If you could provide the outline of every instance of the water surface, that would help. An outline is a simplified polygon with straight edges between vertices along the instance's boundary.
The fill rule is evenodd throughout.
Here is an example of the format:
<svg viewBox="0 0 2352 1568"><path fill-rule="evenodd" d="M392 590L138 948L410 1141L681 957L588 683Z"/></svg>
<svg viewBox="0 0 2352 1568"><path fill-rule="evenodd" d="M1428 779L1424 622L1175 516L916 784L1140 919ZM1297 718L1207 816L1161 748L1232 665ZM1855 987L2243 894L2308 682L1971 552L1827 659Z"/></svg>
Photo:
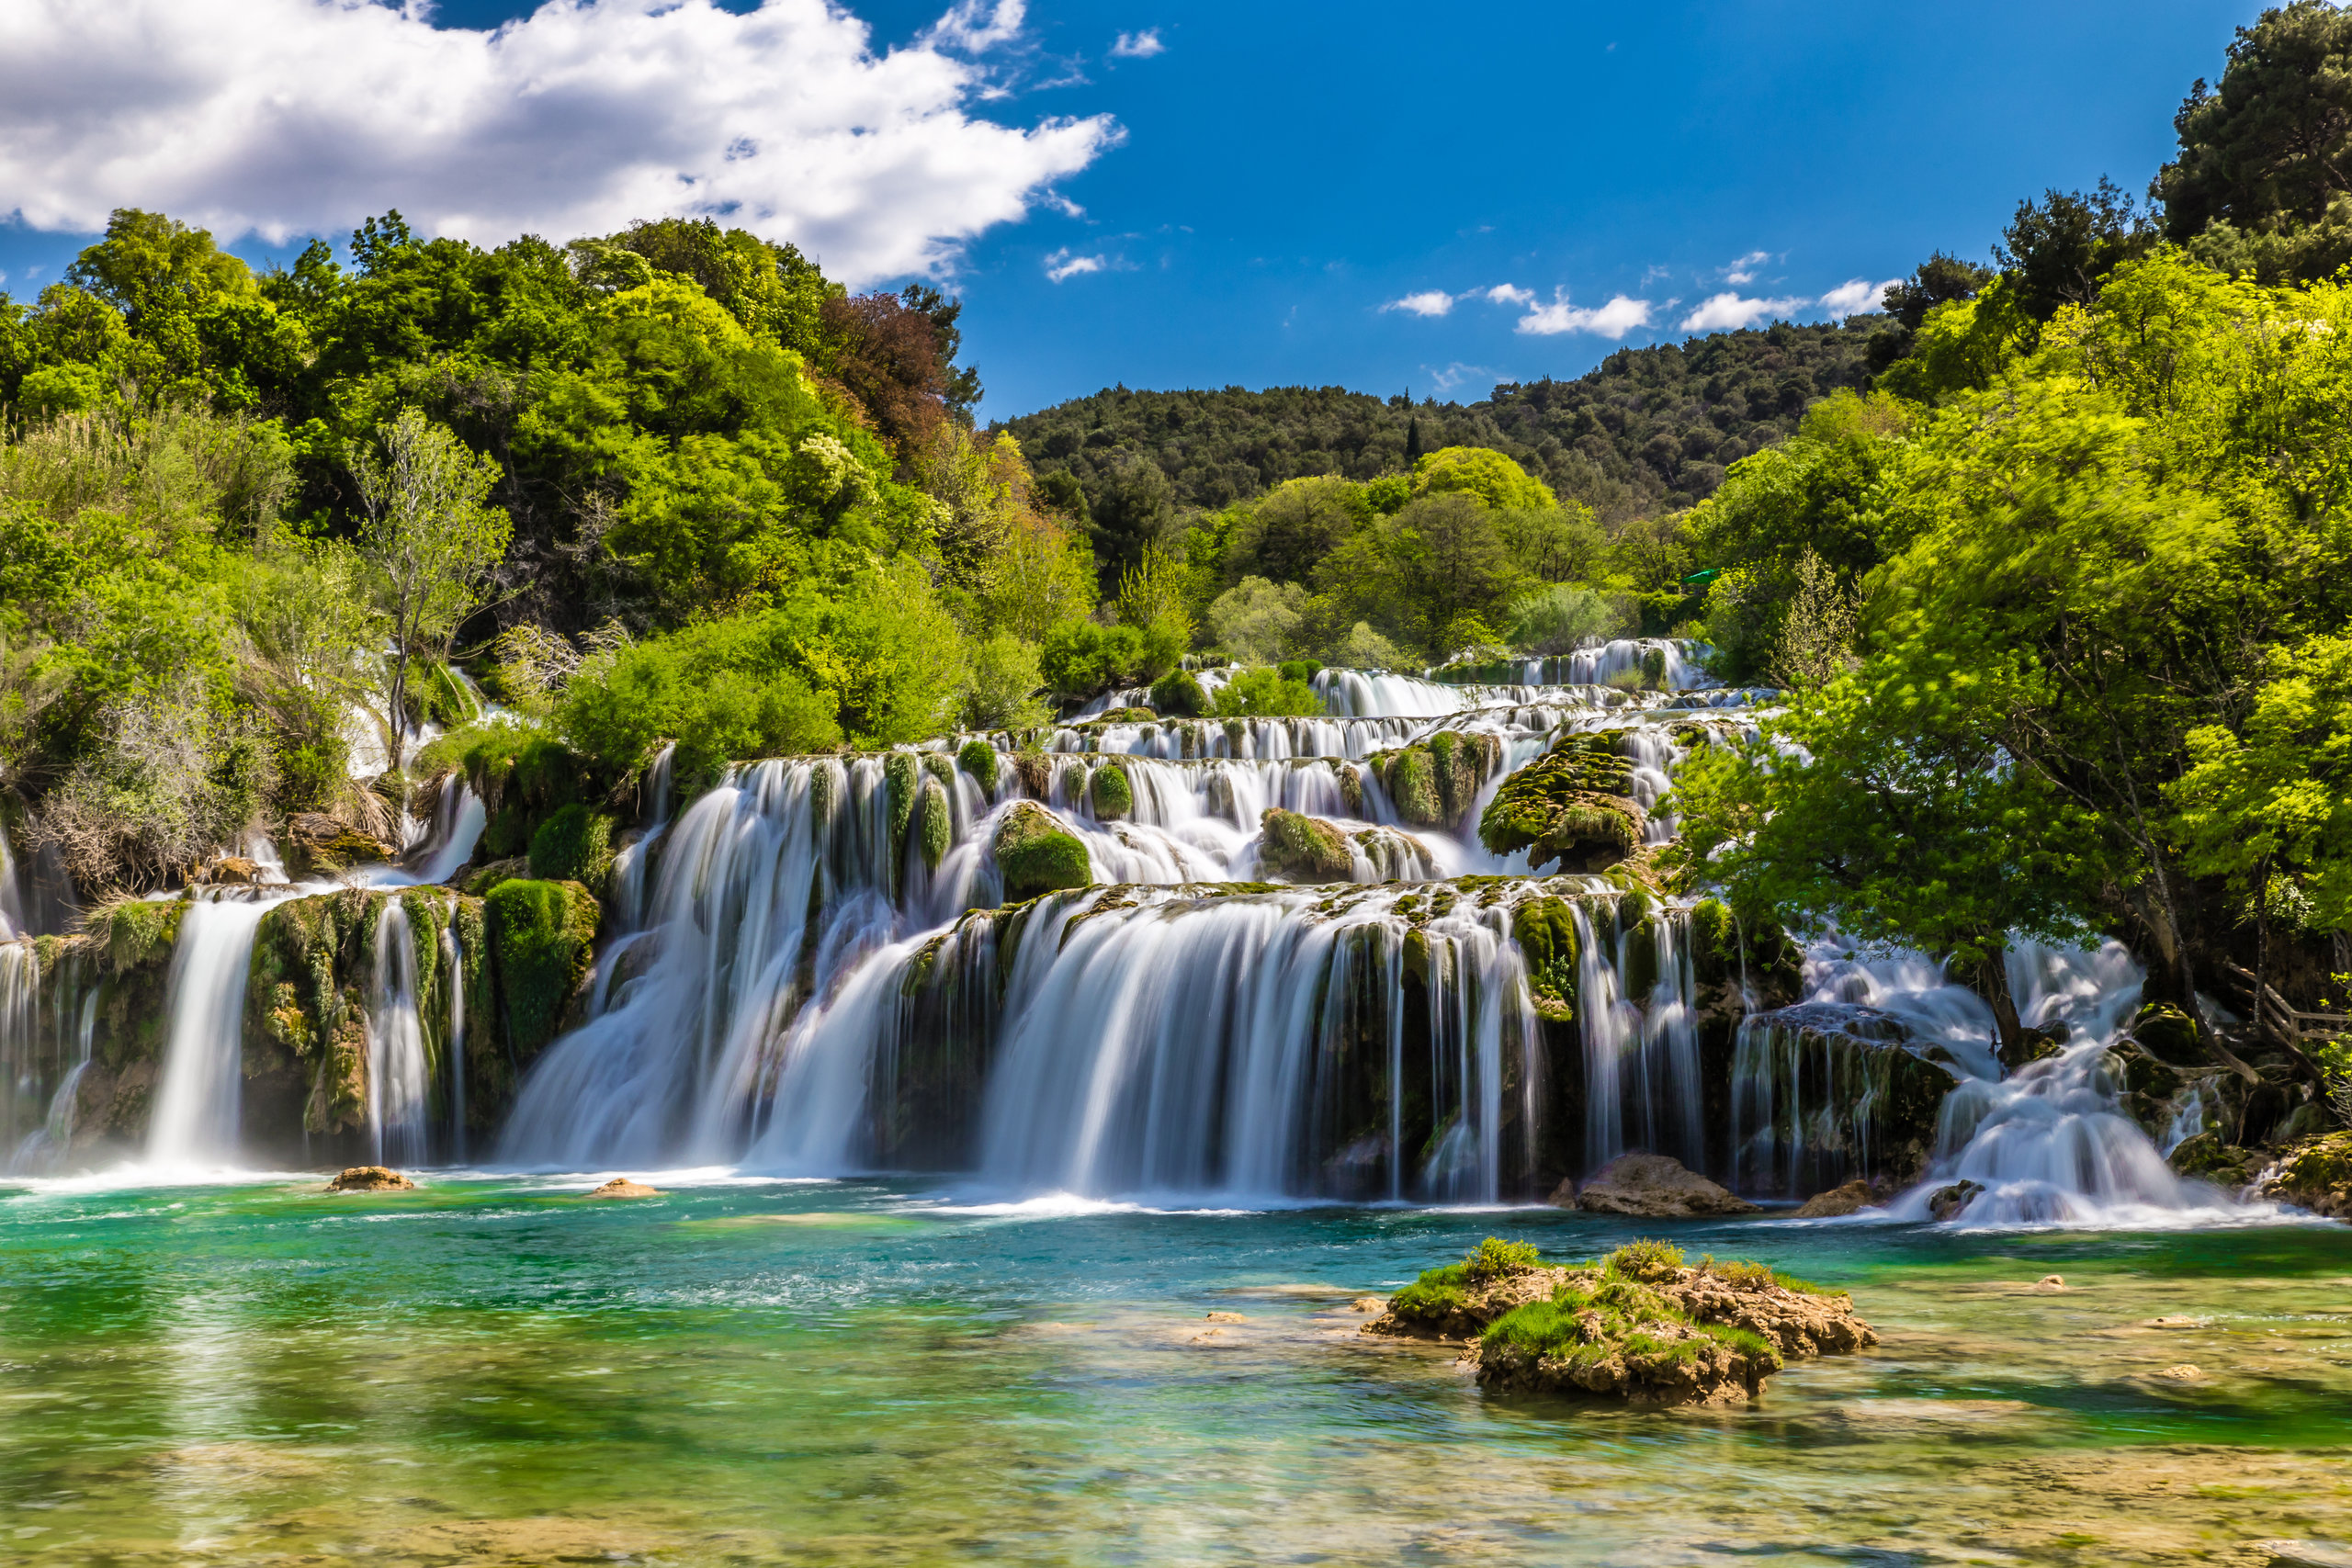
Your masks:
<svg viewBox="0 0 2352 1568"><path fill-rule="evenodd" d="M2352 1539L2352 1228L2291 1224L2132 1235L1749 1222L1638 1225L1548 1210L1161 1213L1051 1201L1004 1208L913 1183L678 1183L660 1200L586 1203L587 1180L439 1178L416 1193L331 1196L296 1177L219 1187L0 1189L0 1551L23 1563L1087 1563L1363 1562L1820 1564L2258 1562L2257 1538ZM1886 1342L1867 1356L1799 1364L1747 1410L1664 1413L1484 1395L1440 1348L1366 1340L1352 1307L1496 1232L1583 1255L1645 1233L1851 1289Z"/></svg>

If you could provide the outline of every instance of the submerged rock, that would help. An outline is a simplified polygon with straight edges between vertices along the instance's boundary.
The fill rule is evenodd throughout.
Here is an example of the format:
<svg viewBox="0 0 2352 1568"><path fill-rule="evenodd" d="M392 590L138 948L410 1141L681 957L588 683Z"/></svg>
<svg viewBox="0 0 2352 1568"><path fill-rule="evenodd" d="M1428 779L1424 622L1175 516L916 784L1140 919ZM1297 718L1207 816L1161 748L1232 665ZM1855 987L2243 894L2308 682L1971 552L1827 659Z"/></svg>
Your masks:
<svg viewBox="0 0 2352 1568"><path fill-rule="evenodd" d="M625 1177L616 1177L584 1196L593 1199L626 1199L650 1197L662 1195L660 1190Z"/></svg>
<svg viewBox="0 0 2352 1568"><path fill-rule="evenodd" d="M1795 1218L1843 1217L1884 1201L1868 1181L1857 1179L1839 1187L1815 1195L1806 1201L1795 1213Z"/></svg>
<svg viewBox="0 0 2352 1568"><path fill-rule="evenodd" d="M1573 1206L1580 1211L1645 1217L1691 1217L1759 1213L1758 1206L1738 1197L1710 1179L1689 1169L1671 1157L1634 1150L1611 1160L1574 1193ZM1553 1201L1561 1203L1561 1195L1555 1192Z"/></svg>
<svg viewBox="0 0 2352 1568"><path fill-rule="evenodd" d="M1461 1357L1487 1388L1601 1395L1644 1405L1722 1404L1751 1400L1789 1359L1848 1352L1876 1343L1875 1331L1856 1315L1851 1300L1747 1263L1684 1267L1679 1250L1656 1242L1636 1242L1597 1262L1547 1266L1532 1247L1490 1238L1461 1263L1429 1271L1391 1300L1388 1312L1363 1333L1470 1341Z"/></svg>
<svg viewBox="0 0 2352 1568"><path fill-rule="evenodd" d="M2210 1181L2231 1190L2242 1189L2254 1180L2261 1158L2252 1150L2224 1142L2217 1132L2200 1132L2182 1141L2168 1156L2168 1164L2179 1175Z"/></svg>
<svg viewBox="0 0 2352 1568"><path fill-rule="evenodd" d="M2293 1147L2261 1175L2259 1187L2263 1195L2332 1218L2352 1221L2352 1132L2340 1132L2312 1138Z"/></svg>
<svg viewBox="0 0 2352 1568"><path fill-rule="evenodd" d="M347 1168L331 1180L327 1187L329 1191L374 1191L414 1189L415 1183L403 1174L380 1166Z"/></svg>
<svg viewBox="0 0 2352 1568"><path fill-rule="evenodd" d="M1955 1218L1964 1212L1970 1202L1986 1190L1981 1183L1963 1179L1940 1188L1928 1196L1928 1211L1932 1220L1941 1222Z"/></svg>

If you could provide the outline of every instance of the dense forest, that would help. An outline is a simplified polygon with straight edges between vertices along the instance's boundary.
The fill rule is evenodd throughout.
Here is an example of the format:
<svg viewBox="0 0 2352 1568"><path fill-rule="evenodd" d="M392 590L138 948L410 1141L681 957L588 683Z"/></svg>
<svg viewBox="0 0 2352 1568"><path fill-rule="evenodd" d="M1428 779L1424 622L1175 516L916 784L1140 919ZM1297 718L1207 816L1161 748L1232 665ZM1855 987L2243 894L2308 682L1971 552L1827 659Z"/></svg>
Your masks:
<svg viewBox="0 0 2352 1568"><path fill-rule="evenodd" d="M1872 315L1828 324L1776 323L1767 329L1713 333L1681 344L1617 350L1584 378L1497 386L1490 399L1465 405L1321 388L1149 392L1114 388L1006 422L1048 490L1116 536L1132 536L1163 510L1214 509L1250 499L1287 479L1331 474L1361 481L1408 468L1424 453L1457 445L1500 450L1558 493L1583 503L1609 522L1690 504L1713 492L1729 463L1792 434L1804 409L1819 397L1867 382L1873 338L1885 352L1886 319Z"/></svg>
<svg viewBox="0 0 2352 1568"><path fill-rule="evenodd" d="M12 838L62 862L85 893L167 885L248 829L323 816L376 835L415 783L468 757L559 745L616 793L670 740L689 780L732 758L908 741L1038 721L1054 705L1169 678L1188 657L1254 667L1214 694L1170 679L1160 698L1228 714L1311 711L1303 662L1482 667L1615 634L1701 637L1722 680L1785 688L1792 706L1753 750L1718 749L1680 784L1690 866L1758 915L1817 916L1994 969L2007 934L2129 931L2175 996L2206 984L2210 950L2303 954L2307 997L2328 989L2352 916L2351 399L2352 17L2298 0L2242 32L2217 84L2190 89L2148 209L2110 184L2024 200L1987 261L1928 257L1872 317L1620 352L1582 379L1508 388L1462 408L1336 391L1104 393L979 432L953 301L926 286L853 297L797 252L707 221L662 220L560 245L528 235L494 249L413 236L394 212L263 274L166 216L129 210L38 300L0 302L0 770ZM469 728L479 689L524 722Z"/></svg>

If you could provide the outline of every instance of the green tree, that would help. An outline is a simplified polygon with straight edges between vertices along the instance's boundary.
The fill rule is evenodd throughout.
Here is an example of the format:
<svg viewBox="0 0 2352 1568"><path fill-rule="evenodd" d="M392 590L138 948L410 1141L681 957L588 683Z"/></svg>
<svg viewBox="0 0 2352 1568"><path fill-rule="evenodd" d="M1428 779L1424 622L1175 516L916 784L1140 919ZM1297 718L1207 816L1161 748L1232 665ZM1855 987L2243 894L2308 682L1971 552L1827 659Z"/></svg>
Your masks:
<svg viewBox="0 0 2352 1568"><path fill-rule="evenodd" d="M492 573L503 556L513 535L510 516L488 500L500 477L496 461L470 452L448 432L411 408L395 418L373 446L353 443L347 459L366 517L360 549L382 579L391 646L386 705L392 769L401 769L412 728L410 677L419 661L445 661L459 625L485 602Z"/></svg>

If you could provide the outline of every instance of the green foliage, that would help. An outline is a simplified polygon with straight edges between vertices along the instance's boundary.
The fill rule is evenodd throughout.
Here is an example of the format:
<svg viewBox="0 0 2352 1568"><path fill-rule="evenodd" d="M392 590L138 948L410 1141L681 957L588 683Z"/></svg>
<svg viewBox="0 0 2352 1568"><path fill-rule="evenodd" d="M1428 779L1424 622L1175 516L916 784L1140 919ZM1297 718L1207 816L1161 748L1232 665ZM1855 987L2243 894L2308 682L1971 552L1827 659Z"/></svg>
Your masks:
<svg viewBox="0 0 2352 1568"><path fill-rule="evenodd" d="M1539 1249L1532 1243L1514 1242L1488 1236L1464 1261L1464 1275L1469 1280L1481 1282L1530 1271L1539 1267L1541 1262Z"/></svg>
<svg viewBox="0 0 2352 1568"><path fill-rule="evenodd" d="M1589 638L1607 639L1629 634L1635 622L1623 595L1608 596L1579 584L1561 583L1515 598L1507 612L1507 639L1514 649L1532 656L1555 656L1572 652Z"/></svg>
<svg viewBox="0 0 2352 1568"><path fill-rule="evenodd" d="M1182 717L1201 716L1209 712L1209 700L1197 678L1189 671L1180 669L1170 671L1153 683L1149 690L1149 704L1156 712L1165 716Z"/></svg>
<svg viewBox="0 0 2352 1568"><path fill-rule="evenodd" d="M1328 475L1373 483L1363 499L1376 513L1397 511L1408 487L1392 478L1413 465L1405 448L1409 424L1419 422L1425 449L1477 446L1503 453L1559 496L1577 498L1611 523L1645 512L1686 506L1711 493L1729 464L1792 434L1805 405L1832 390L1865 380L1870 337L1883 322L1867 315L1838 324L1774 326L1611 353L1594 371L1574 380L1498 385L1489 399L1467 405L1384 399L1334 388L1158 392L1112 389L1007 422L1045 483L1058 473L1073 476L1089 502L1107 491L1125 454L1148 455L1170 487L1174 505L1220 509L1299 479ZM1242 570L1271 576L1259 562L1245 562Z"/></svg>
<svg viewBox="0 0 2352 1568"><path fill-rule="evenodd" d="M1001 632L973 642L959 717L966 729L994 729L1027 727L1044 723L1050 715L1036 694L1043 685L1038 648L1009 633Z"/></svg>
<svg viewBox="0 0 2352 1568"><path fill-rule="evenodd" d="M978 783L983 791L993 795L1000 772L999 754L993 746L984 739L975 739L964 742L957 752L957 765Z"/></svg>
<svg viewBox="0 0 2352 1568"><path fill-rule="evenodd" d="M1602 1260L1603 1272L1611 1277L1650 1283L1672 1279L1684 1265L1684 1257L1680 1249L1668 1243L1647 1238L1642 1238L1622 1246Z"/></svg>
<svg viewBox="0 0 2352 1568"><path fill-rule="evenodd" d="M1090 775L1088 783L1089 795L1096 817L1102 821L1115 820L1128 816L1133 810L1133 795L1125 770L1117 762L1106 762L1095 768Z"/></svg>
<svg viewBox="0 0 2352 1568"><path fill-rule="evenodd" d="M992 848L1002 880L1004 899L1009 903L1021 902L1047 892L1086 886L1093 881L1091 865L1083 842L1062 829L1050 813L1030 802L1021 802L1001 820Z"/></svg>
<svg viewBox="0 0 2352 1568"><path fill-rule="evenodd" d="M577 882L592 886L602 886L612 866L611 818L576 801L555 810L538 826L529 840L528 862L530 877L549 882Z"/></svg>
<svg viewBox="0 0 2352 1568"><path fill-rule="evenodd" d="M1305 621L1307 592L1296 582L1276 583L1259 577L1247 577L1217 598L1207 609L1207 624L1218 648L1238 660L1260 663L1272 663L1296 645Z"/></svg>
<svg viewBox="0 0 2352 1568"><path fill-rule="evenodd" d="M1091 622L1070 622L1048 633L1040 653L1040 671L1048 688L1065 698L1083 699L1118 687L1150 682L1174 666L1182 650L1156 642L1132 626L1103 626Z"/></svg>
<svg viewBox="0 0 2352 1568"><path fill-rule="evenodd" d="M1240 671L1216 691L1209 712L1216 717L1314 716L1325 712L1322 701L1306 681L1284 677L1278 669L1261 667Z"/></svg>
<svg viewBox="0 0 2352 1568"><path fill-rule="evenodd" d="M1291 811L1270 807L1261 812L1260 850L1261 863L1268 876L1304 882L1331 882L1350 880L1353 861L1344 834L1330 823Z"/></svg>
<svg viewBox="0 0 2352 1568"><path fill-rule="evenodd" d="M595 900L577 883L515 879L498 884L484 897L484 913L506 1042L516 1063L526 1065L558 1033L566 1006L586 977L600 913Z"/></svg>
<svg viewBox="0 0 2352 1568"><path fill-rule="evenodd" d="M1556 499L1548 487L1528 476L1519 464L1501 452L1472 446L1448 446L1421 456L1412 466L1413 495L1460 493L1474 497L1492 510L1519 509L1544 511L1556 507Z"/></svg>

